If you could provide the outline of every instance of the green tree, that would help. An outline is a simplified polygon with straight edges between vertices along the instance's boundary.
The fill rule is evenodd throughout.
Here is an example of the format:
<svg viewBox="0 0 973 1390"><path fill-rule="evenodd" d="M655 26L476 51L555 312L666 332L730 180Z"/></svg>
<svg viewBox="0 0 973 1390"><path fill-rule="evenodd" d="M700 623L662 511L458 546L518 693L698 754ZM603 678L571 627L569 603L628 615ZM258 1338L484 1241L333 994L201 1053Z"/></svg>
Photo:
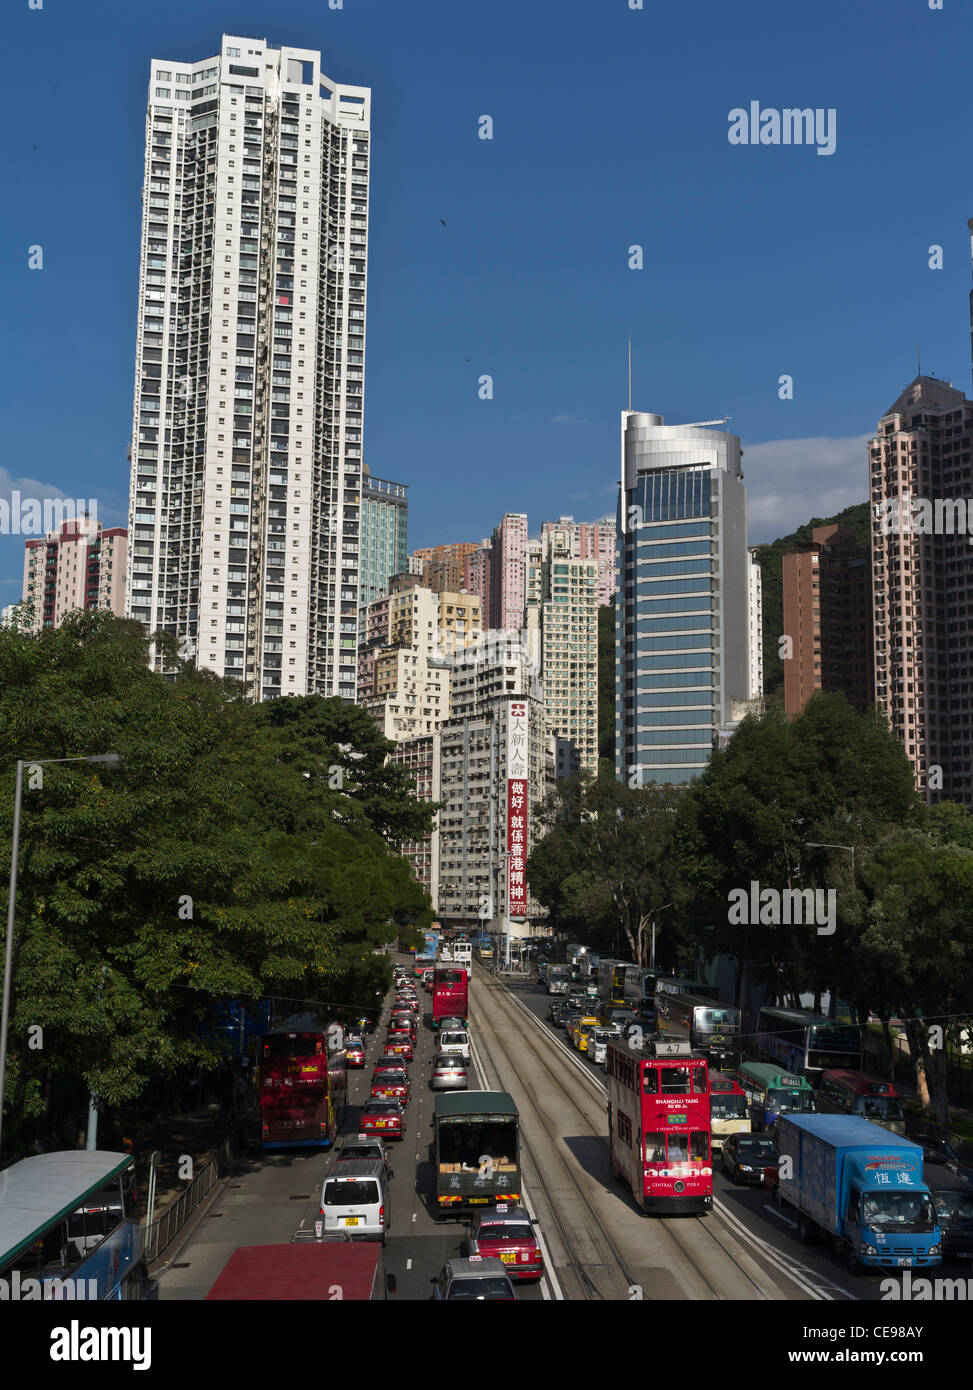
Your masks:
<svg viewBox="0 0 973 1390"><path fill-rule="evenodd" d="M860 973L860 993L884 1020L891 1015L902 1018L923 1106L940 1123L948 1123L946 1045L959 1046L962 1033L973 1019L973 848L953 843L937 843L934 837L920 830L895 831L873 850L862 867L862 879L868 898L866 926L856 946L852 966Z"/></svg>
<svg viewBox="0 0 973 1390"><path fill-rule="evenodd" d="M581 941L589 941L592 929L603 930L610 923L622 933L637 964L645 961L651 922L667 920L681 891L672 869L671 848L678 792L664 787L631 788L613 779L595 780L585 774L561 785L538 812L546 832L528 859L526 870L532 892L565 925L579 931Z"/></svg>
<svg viewBox="0 0 973 1390"><path fill-rule="evenodd" d="M243 700L236 685L185 667L169 682L149 670L141 627L103 614L83 614L36 636L0 629L0 765L7 790L0 808L0 858L9 864L14 760L62 758L117 751L123 766L113 773L82 764L49 765L26 779L16 921L16 970L6 1093L9 1114L26 1117L18 1138L28 1139L94 1090L111 1106L132 1105L153 1079L212 1060L213 1048L199 1032L213 999L292 995L335 998L352 965L395 934L395 923L431 916L427 897L379 830L425 824L426 809L395 805L396 783L384 783L368 759L379 756L362 726L366 768L347 792L329 786L319 764L293 754L301 739ZM353 751L354 726L338 717L333 722ZM370 971L380 979L382 960L374 956Z"/></svg>
<svg viewBox="0 0 973 1390"><path fill-rule="evenodd" d="M849 945L863 926L863 899L854 877L854 857L849 850L815 848L820 845L848 845L860 856L893 826L922 823L909 760L878 714L858 715L841 695L818 694L793 721L778 708L745 720L726 748L715 752L702 776L689 788L680 809L676 840L683 873L691 891L690 920L714 925L713 948L737 957L737 994L744 968L786 998L811 989L818 998L843 977ZM834 890L837 896L836 933L825 936L805 926L729 920L731 893L748 892L752 883L779 891Z"/></svg>

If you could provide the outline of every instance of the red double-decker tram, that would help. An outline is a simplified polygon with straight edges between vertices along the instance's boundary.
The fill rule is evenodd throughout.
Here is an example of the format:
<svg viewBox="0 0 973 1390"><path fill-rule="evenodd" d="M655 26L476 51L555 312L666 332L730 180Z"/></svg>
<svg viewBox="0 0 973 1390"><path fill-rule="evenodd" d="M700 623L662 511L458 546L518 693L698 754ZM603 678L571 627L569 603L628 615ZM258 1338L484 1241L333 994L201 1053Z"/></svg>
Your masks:
<svg viewBox="0 0 973 1390"><path fill-rule="evenodd" d="M263 1038L259 1074L260 1135L262 1148L329 1147L337 1137L346 1104L347 1078L343 1034L339 1024L322 1025L312 1018L301 1016L286 1020Z"/></svg>
<svg viewBox="0 0 973 1390"><path fill-rule="evenodd" d="M710 1104L707 1060L693 1055L687 1044L647 1041L641 1049L632 1049L621 1039L607 1042L606 1067L609 1104L609 1135L612 1172L629 1184L637 1203L645 1214L704 1213L712 1207L712 1178Z"/></svg>
<svg viewBox="0 0 973 1390"><path fill-rule="evenodd" d="M468 977L465 969L462 965L440 963L436 966L433 978L432 995L432 1017L434 1025L441 1018L454 1016L466 1020L468 1016Z"/></svg>

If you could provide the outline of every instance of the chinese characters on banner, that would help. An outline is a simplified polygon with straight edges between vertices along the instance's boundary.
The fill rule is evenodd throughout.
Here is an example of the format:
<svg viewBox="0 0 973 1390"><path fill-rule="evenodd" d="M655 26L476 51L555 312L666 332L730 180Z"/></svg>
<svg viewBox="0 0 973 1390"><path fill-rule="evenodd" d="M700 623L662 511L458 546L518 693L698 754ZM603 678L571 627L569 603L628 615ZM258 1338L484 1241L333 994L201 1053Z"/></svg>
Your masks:
<svg viewBox="0 0 973 1390"><path fill-rule="evenodd" d="M527 893L525 876L528 836L528 712L526 702L511 701L508 711L507 774L507 880L508 916L513 917L525 917L527 912Z"/></svg>

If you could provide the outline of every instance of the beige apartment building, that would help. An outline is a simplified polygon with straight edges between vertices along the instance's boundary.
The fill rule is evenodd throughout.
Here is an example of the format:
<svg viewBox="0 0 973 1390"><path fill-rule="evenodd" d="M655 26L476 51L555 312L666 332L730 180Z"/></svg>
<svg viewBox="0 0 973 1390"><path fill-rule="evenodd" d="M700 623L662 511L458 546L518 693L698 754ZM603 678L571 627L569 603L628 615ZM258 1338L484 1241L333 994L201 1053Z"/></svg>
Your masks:
<svg viewBox="0 0 973 1390"><path fill-rule="evenodd" d="M597 559L576 559L573 529L547 528L539 540L529 543L527 559L527 631L529 648L539 663L545 710L556 738L573 744L573 766L597 776L598 752L598 629L599 569Z"/></svg>
<svg viewBox="0 0 973 1390"><path fill-rule="evenodd" d="M33 614L25 629L35 631L58 627L67 613L78 610L108 610L120 617L124 615L128 532L122 527L104 529L100 523L83 517L67 521L46 537L26 540L22 602L32 606Z"/></svg>
<svg viewBox="0 0 973 1390"><path fill-rule="evenodd" d="M872 528L872 578L875 696L914 767L917 785L928 804L945 798L973 806L973 549L970 544L971 454L973 450L973 404L950 383L919 374L882 417L868 447Z"/></svg>
<svg viewBox="0 0 973 1390"><path fill-rule="evenodd" d="M386 737L396 742L431 735L450 714L450 665L453 654L480 640L480 604L476 596L447 592L437 594L422 585L417 575L394 576L390 593L364 609L365 640L359 652L359 701L373 716Z"/></svg>

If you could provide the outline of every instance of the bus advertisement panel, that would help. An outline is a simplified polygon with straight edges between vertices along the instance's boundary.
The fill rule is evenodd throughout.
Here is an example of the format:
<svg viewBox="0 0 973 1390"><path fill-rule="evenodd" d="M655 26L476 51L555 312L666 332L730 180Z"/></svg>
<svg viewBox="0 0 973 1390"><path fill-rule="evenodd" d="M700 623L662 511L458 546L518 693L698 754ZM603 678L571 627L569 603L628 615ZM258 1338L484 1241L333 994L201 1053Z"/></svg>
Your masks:
<svg viewBox="0 0 973 1390"><path fill-rule="evenodd" d="M440 962L435 969L432 991L432 1017L434 1025L443 1017L458 1017L464 1020L468 1019L468 977L465 967L459 964L448 964Z"/></svg>
<svg viewBox="0 0 973 1390"><path fill-rule="evenodd" d="M647 1213L707 1212L712 1206L711 1110L707 1062L692 1057L686 1044L650 1042L642 1049L633 1049L620 1039L610 1039L606 1046L606 1070L609 1101L608 1118L612 1172L626 1180L640 1209Z"/></svg>
<svg viewBox="0 0 973 1390"><path fill-rule="evenodd" d="M330 1147L338 1133L346 1104L347 1080L343 1033L340 1024L319 1025L307 1015L289 1019L267 1034L263 1042L259 1075L260 1133L262 1148L301 1147Z"/></svg>
<svg viewBox="0 0 973 1390"><path fill-rule="evenodd" d="M755 1044L758 1057L778 1064L783 1070L805 1076L813 1086L817 1086L824 1071L833 1069L862 1070L862 1039L860 1026L843 1023L802 1010L763 1008L759 1014Z"/></svg>
<svg viewBox="0 0 973 1390"><path fill-rule="evenodd" d="M705 1055L711 1067L720 1070L734 1070L741 1062L741 1017L739 1008L715 1003L710 999L690 994L679 994L668 992L659 995L657 1001L659 1028L689 1042L690 1046Z"/></svg>

